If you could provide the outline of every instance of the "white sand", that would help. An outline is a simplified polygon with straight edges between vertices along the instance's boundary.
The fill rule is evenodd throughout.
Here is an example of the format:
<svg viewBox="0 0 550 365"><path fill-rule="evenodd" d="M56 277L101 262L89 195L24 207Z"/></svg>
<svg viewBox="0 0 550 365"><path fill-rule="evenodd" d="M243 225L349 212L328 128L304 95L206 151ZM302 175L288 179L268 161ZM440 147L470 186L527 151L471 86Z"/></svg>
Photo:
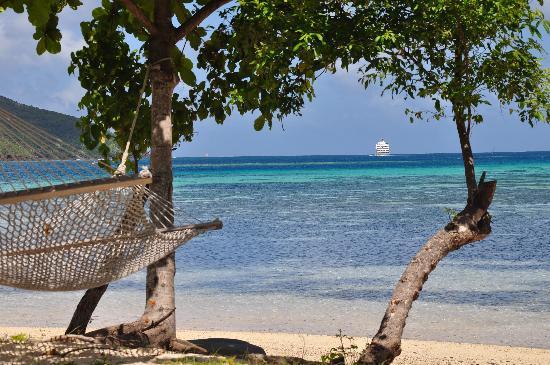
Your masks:
<svg viewBox="0 0 550 365"><path fill-rule="evenodd" d="M405 340L403 344L403 351L393 364L400 365L492 365L550 365L550 349L542 349L459 343L427 341ZM184 339L213 338L230 338L244 340L264 348L269 355L278 355L302 357L311 360L318 360L333 347L339 344L337 337L329 336L298 334L245 332L201 331L178 331L178 337ZM0 334L12 335L21 333L25 333L37 340L44 340L63 333L63 329L49 328L0 328ZM367 338L355 338L354 342L361 350L367 342Z"/></svg>

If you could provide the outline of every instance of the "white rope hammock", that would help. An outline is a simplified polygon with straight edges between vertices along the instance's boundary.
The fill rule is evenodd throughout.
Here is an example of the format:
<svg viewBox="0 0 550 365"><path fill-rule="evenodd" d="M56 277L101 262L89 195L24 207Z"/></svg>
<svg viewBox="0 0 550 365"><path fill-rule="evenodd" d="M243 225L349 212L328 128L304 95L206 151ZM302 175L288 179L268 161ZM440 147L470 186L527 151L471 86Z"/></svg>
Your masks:
<svg viewBox="0 0 550 365"><path fill-rule="evenodd" d="M157 195L146 186L153 181L147 173L140 177L112 176L98 166L98 161L74 146L68 144L39 129L0 108L0 284L29 290L60 291L87 289L100 286L134 273L164 257L192 238L204 232L222 228L219 220L176 228L171 227L174 220L172 204Z"/></svg>

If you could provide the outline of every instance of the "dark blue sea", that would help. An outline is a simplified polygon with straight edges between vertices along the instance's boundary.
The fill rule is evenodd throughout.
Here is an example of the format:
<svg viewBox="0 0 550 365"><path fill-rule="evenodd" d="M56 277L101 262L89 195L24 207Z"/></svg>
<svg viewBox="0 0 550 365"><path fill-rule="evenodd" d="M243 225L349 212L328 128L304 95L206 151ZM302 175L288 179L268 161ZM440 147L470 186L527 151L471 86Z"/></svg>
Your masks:
<svg viewBox="0 0 550 365"><path fill-rule="evenodd" d="M372 335L376 330L395 283L407 263L425 241L449 220L446 208L460 210L464 206L466 193L461 156L457 154L430 154L426 155L362 156L237 157L225 158L178 158L174 160L174 197L180 223L219 218L224 222L223 230L196 238L177 252L178 323L181 328L297 332L333 334L340 328L351 335ZM476 155L476 173L487 172L487 178L498 180L497 190L492 207L493 233L486 240L466 247L449 255L430 277L410 316L405 336L411 338L550 347L550 152L490 153ZM143 305L143 272L114 284L94 319L98 325L138 315ZM80 294L38 294L8 289L8 322L19 323L46 301L63 302L64 309L37 324L64 327Z"/></svg>

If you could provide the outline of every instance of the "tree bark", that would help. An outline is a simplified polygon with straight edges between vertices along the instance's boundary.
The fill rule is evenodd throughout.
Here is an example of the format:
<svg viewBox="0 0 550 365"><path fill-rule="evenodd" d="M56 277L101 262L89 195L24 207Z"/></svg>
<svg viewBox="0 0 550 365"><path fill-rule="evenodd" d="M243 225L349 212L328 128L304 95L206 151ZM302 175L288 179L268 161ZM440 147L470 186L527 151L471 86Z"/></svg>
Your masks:
<svg viewBox="0 0 550 365"><path fill-rule="evenodd" d="M68 335L85 335L87 327L91 320L92 315L96 308L100 300L108 287L108 284L103 286L87 290L77 306L70 323L65 332Z"/></svg>
<svg viewBox="0 0 550 365"><path fill-rule="evenodd" d="M197 28L201 23L215 11L231 1L232 0L212 0L206 4L192 16L188 19L182 25L176 29L175 35L176 39L176 42L182 39Z"/></svg>
<svg viewBox="0 0 550 365"><path fill-rule="evenodd" d="M170 52L173 45L173 33L171 0L156 0L155 5L154 22L159 31L159 36L152 35L149 50L149 61L151 66L152 106L151 118L152 128L151 168L153 176L153 183L150 189L171 204L173 191L172 182L172 99L174 89L178 82L170 56ZM171 340L176 339L175 298L174 280L175 270L175 254L173 253L147 267L146 291L146 303L144 312L141 319L142 323L151 323L163 319L161 323L145 332L151 345L169 348ZM161 228L173 226L173 215L163 218L154 218L162 215L152 211L153 222Z"/></svg>
<svg viewBox="0 0 550 365"><path fill-rule="evenodd" d="M468 204L472 204L475 195L478 187L477 186L475 173L474 158L472 150L468 131L465 124L465 107L458 105L453 105L453 109L455 110L455 123L459 137L463 161L466 181L468 192Z"/></svg>

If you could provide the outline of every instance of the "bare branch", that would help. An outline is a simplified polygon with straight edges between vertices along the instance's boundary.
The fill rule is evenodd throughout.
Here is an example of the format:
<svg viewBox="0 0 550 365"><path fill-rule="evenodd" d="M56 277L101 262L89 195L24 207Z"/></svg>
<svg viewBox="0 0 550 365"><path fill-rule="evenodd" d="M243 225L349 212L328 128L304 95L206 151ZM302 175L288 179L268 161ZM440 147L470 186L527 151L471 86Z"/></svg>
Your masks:
<svg viewBox="0 0 550 365"><path fill-rule="evenodd" d="M175 42L177 42L185 37L190 33L196 29L204 20L214 12L227 3L231 2L231 0L211 0L208 4L204 6L194 14L192 16L176 29L176 33Z"/></svg>
<svg viewBox="0 0 550 365"><path fill-rule="evenodd" d="M152 35L159 33L157 28L140 8L131 0L120 0L125 6L128 10Z"/></svg>

